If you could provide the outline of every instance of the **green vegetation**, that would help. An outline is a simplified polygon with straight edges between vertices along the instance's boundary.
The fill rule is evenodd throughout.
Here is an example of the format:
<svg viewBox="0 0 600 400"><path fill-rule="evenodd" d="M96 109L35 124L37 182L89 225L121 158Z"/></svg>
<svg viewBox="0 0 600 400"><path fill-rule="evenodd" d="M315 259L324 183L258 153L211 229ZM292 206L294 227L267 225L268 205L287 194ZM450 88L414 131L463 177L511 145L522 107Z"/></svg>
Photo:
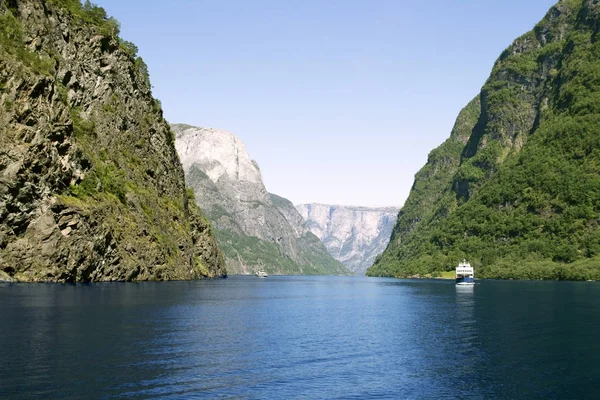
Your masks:
<svg viewBox="0 0 600 400"><path fill-rule="evenodd" d="M438 277L438 278L447 279L455 279L455 272L453 271L442 271Z"/></svg>
<svg viewBox="0 0 600 400"><path fill-rule="evenodd" d="M83 4L78 0L23 0L0 3L0 92L3 96L2 140L5 149L13 149L7 162L9 195L5 200L20 215L2 220L3 232L16 232L15 220L20 232L3 237L4 245L0 251L0 269L6 268L19 279L30 281L148 280L189 279L219 275L225 272L223 258L214 241L210 225L194 203L193 191L184 192L184 183L173 142L173 134L163 117L160 102L152 97L146 66L138 56L136 46L119 38L119 24L101 8L87 1ZM34 215L53 215L56 225L52 236L41 236L32 225ZM25 232L29 243L27 252L6 245L24 236ZM97 86L100 77L104 85ZM26 196L15 197L22 191Z"/></svg>
<svg viewBox="0 0 600 400"><path fill-rule="evenodd" d="M471 260L479 278L599 280L600 273L600 41L595 40L599 17L578 0L558 3L559 17L547 17L531 32L518 39L500 58L482 90L482 103L476 120L470 119L468 141L460 152L452 151L448 141L431 154L447 153L455 156L445 164L430 155L427 165L417 174L415 184L402 211L388 248L368 271L371 276L407 276L433 274L452 270L463 257ZM555 40L540 44L538 31ZM464 109L456 122L467 119ZM455 170L447 165L457 165Z"/></svg>
<svg viewBox="0 0 600 400"><path fill-rule="evenodd" d="M141 57L138 56L138 47L134 44L119 37L120 31L120 23L114 18L107 15L105 9L87 0L82 4L80 0L46 0L51 4L58 6L67 11L74 19L77 24L95 27L99 35L111 40L126 54L132 59L139 75L148 90L151 89L148 67Z"/></svg>
<svg viewBox="0 0 600 400"><path fill-rule="evenodd" d="M81 24L91 25L99 28L100 32L103 36L111 36L116 37L120 32L120 25L118 21L112 17L108 17L104 8L98 6L87 0L82 4L80 0L46 0L50 3L58 6L66 10L75 17L77 21Z"/></svg>
<svg viewBox="0 0 600 400"><path fill-rule="evenodd" d="M195 263L194 268L196 271L197 276L207 276L211 275L209 270L202 261L201 257L196 257L195 259Z"/></svg>
<svg viewBox="0 0 600 400"><path fill-rule="evenodd" d="M13 15L13 11L9 9L3 14L0 13L0 57L4 54L10 56L14 57L32 70L33 72L49 76L52 70L53 62L51 58L42 56L30 50L26 47L23 35L23 29L19 20Z"/></svg>
<svg viewBox="0 0 600 400"><path fill-rule="evenodd" d="M85 178L77 185L71 185L70 190L71 194L77 197L82 198L101 192L109 193L115 195L122 203L126 203L125 195L127 190L127 181L123 170L118 169L113 165L101 162L98 162L94 168L88 172Z"/></svg>
<svg viewBox="0 0 600 400"><path fill-rule="evenodd" d="M231 273L250 273L259 270L263 270L270 274L295 275L346 275L350 273L342 264L331 257L322 243L314 234L308 232L298 237L294 230L281 227L279 231L273 230L269 231L270 238L261 238L245 233L243 226L243 220L240 225L239 215L234 215L219 204L211 203L206 213L209 218L215 222L217 240L227 259L228 269ZM273 194L268 195L273 204L257 201L246 201L243 206L249 210L259 207L268 212L270 207L276 207L271 212L276 213L283 218L291 213L297 213L295 207L289 200ZM188 173L188 183L194 186L201 182L208 183L212 181L197 167L192 167ZM202 184L202 188L211 187Z"/></svg>
<svg viewBox="0 0 600 400"><path fill-rule="evenodd" d="M47 0L49 4L58 6L72 15L75 23L89 27L95 27L99 35L114 41L133 61L139 75L149 91L151 86L147 64L138 55L138 49L136 45L119 37L120 25L116 18L108 17L105 9L87 0L82 4L80 0ZM45 53L32 51L25 45L21 23L15 16L16 10L8 8L2 15L0 12L0 55L4 52L15 57L35 73L52 76L55 63L58 56L51 51Z"/></svg>
<svg viewBox="0 0 600 400"><path fill-rule="evenodd" d="M76 137L80 139L84 139L88 136L93 136L95 133L95 121L87 119L81 117L81 108L71 108L70 113L71 120L73 121L73 130Z"/></svg>
<svg viewBox="0 0 600 400"><path fill-rule="evenodd" d="M324 251L322 255L316 254L304 263L294 261L284 254L279 244L272 241L262 240L257 237L234 233L229 230L222 230L216 229L217 240L222 250L227 258L241 264L249 271L263 270L270 274L279 274L326 275L334 273L344 274L349 273L342 265L336 262ZM314 235L310 234L298 240L303 243L299 243L300 248L314 240L319 240Z"/></svg>
<svg viewBox="0 0 600 400"><path fill-rule="evenodd" d="M243 264L247 266L252 270L256 270L263 269L272 274L277 272L277 270L291 270L295 269L299 273L294 262L290 258L283 255L276 243L265 241L253 236L248 236L240 234L236 234L228 230L218 230L217 228L216 233L217 240L226 258L234 260L241 259Z"/></svg>
<svg viewBox="0 0 600 400"><path fill-rule="evenodd" d="M188 199L189 200L195 203L195 194L193 189L191 188L186 188L186 196Z"/></svg>

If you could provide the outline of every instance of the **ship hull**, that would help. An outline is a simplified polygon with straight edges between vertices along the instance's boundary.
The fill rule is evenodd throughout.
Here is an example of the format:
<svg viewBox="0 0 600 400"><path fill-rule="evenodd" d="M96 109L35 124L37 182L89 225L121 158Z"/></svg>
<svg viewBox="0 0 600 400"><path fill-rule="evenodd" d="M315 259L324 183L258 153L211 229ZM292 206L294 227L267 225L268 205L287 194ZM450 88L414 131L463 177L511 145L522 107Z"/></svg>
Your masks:
<svg viewBox="0 0 600 400"><path fill-rule="evenodd" d="M459 278L456 278L456 284L459 285L473 285L474 283L474 278L472 277L463 277Z"/></svg>

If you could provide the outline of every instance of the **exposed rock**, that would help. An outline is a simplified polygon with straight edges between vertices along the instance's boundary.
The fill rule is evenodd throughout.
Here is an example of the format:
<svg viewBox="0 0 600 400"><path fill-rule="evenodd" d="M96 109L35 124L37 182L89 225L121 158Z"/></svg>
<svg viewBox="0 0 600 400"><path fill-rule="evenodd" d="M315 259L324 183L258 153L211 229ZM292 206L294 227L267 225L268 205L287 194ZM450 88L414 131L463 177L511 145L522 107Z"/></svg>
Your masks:
<svg viewBox="0 0 600 400"><path fill-rule="evenodd" d="M0 0L0 231L0 271L14 279L25 281L87 281L188 279L225 274L224 263L210 234L210 225L203 220L194 204L188 205L183 173L173 142L173 134L162 116L160 105L152 96L145 64L135 54L134 46L118 38L118 24L105 16L103 9L89 5L83 6L76 2L21 0L15 1Z"/></svg>
<svg viewBox="0 0 600 400"><path fill-rule="evenodd" d="M197 203L215 226L218 240L226 255L227 268L230 273L249 274L261 269L271 274L348 274L347 270L329 255L321 242L308 229L291 202L278 196L268 193L263 183L258 164L250 158L244 145L238 137L226 131L177 124L171 126L176 133L176 147L185 170L187 185L194 189Z"/></svg>
<svg viewBox="0 0 600 400"><path fill-rule="evenodd" d="M364 275L368 267L372 265L375 257L384 251L387 245L398 214L399 209L392 207L365 207L330 205L316 204L303 204L296 206L300 214L306 221L309 228L325 245L330 254L357 275Z"/></svg>

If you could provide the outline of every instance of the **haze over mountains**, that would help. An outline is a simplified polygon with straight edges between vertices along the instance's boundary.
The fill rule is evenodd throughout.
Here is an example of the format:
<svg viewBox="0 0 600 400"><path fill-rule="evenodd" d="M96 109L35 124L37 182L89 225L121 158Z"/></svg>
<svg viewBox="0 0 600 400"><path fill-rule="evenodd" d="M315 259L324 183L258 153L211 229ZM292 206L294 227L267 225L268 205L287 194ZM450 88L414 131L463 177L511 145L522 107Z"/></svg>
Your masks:
<svg viewBox="0 0 600 400"><path fill-rule="evenodd" d="M388 231L395 211L308 204L295 208L287 199L267 192L257 163L251 159L240 139L224 131L180 125L169 126L163 117L161 103L152 96L148 67L138 55L136 45L119 38L119 23L94 4L68 0L0 0L0 280L72 282L85 281L196 279L226 275L225 262L231 273L251 273L261 268L272 274L343 274L350 273L330 253L360 274L390 238L388 246L367 273L376 276L430 276L455 267L458 260L468 258L477 269L479 277L535 279L600 279L600 3L595 0L565 0L558 2L532 30L520 37L500 55L482 89L461 111L448 140L429 154L427 163L417 174L409 196L390 235ZM200 204L208 220L194 203Z"/></svg>
<svg viewBox="0 0 600 400"><path fill-rule="evenodd" d="M349 274L348 270L330 256L320 240L308 230L305 222L289 200L267 192L257 163L251 159L242 141L236 136L223 130L194 127L176 123L172 127L176 135L176 146L185 172L187 184L194 190L197 203L214 225L218 241L225 253L228 273L246 274L264 270L270 274Z"/></svg>
<svg viewBox="0 0 600 400"><path fill-rule="evenodd" d="M390 235L396 221L399 209L394 207L364 207L316 204L302 204L296 206L300 214L307 222L308 227L325 245L329 253L357 275L364 275L368 267L372 265L375 257L384 251L389 241Z"/></svg>

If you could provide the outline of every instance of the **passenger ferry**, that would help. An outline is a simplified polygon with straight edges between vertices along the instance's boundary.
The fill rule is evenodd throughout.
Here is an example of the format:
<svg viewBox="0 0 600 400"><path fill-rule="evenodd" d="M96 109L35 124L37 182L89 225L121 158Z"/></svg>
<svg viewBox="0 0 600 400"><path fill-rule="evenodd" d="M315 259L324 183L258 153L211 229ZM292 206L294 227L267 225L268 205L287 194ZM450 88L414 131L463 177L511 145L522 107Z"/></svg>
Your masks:
<svg viewBox="0 0 600 400"><path fill-rule="evenodd" d="M456 285L474 285L474 272L473 268L470 263L465 260L461 261L456 269Z"/></svg>

